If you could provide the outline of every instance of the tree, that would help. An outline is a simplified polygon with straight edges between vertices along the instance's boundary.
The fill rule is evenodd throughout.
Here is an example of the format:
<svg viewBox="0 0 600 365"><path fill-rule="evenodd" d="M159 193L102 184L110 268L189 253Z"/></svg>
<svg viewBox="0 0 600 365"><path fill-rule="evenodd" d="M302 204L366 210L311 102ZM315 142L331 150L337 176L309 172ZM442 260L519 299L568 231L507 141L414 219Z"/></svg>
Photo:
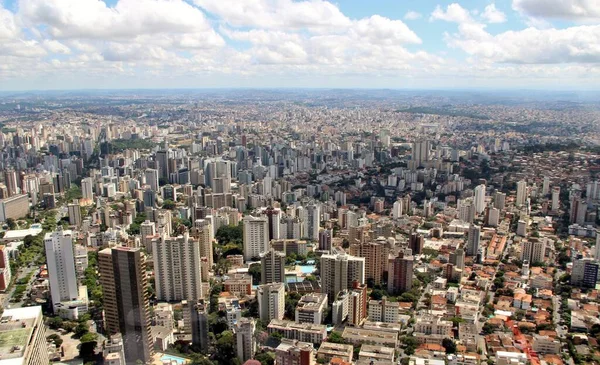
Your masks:
<svg viewBox="0 0 600 365"><path fill-rule="evenodd" d="M255 360L260 361L261 365L273 365L274 363L274 354L270 352L261 352L255 355Z"/></svg>
<svg viewBox="0 0 600 365"><path fill-rule="evenodd" d="M53 342L57 348L61 346L63 342L62 338L57 334L52 334L48 336L47 335L47 340Z"/></svg>
<svg viewBox="0 0 600 365"><path fill-rule="evenodd" d="M80 338L89 332L89 326L86 324L88 323L80 323L75 327L74 332L75 336Z"/></svg>
<svg viewBox="0 0 600 365"><path fill-rule="evenodd" d="M80 339L81 343L95 342L96 341L98 336L96 333L92 333L88 332L89 333L85 333Z"/></svg>
<svg viewBox="0 0 600 365"><path fill-rule="evenodd" d="M328 342L342 344L346 344L347 342L338 331L332 331L327 340Z"/></svg>
<svg viewBox="0 0 600 365"><path fill-rule="evenodd" d="M495 331L495 327L489 323L487 322L483 325L482 330L484 334L491 334Z"/></svg>
<svg viewBox="0 0 600 365"><path fill-rule="evenodd" d="M414 354L416 348L418 344L417 339L413 336L404 336L401 340L404 346L404 353L409 356L413 354Z"/></svg>
<svg viewBox="0 0 600 365"><path fill-rule="evenodd" d="M171 210L175 209L176 205L176 203L172 200L168 199L164 201L162 207L164 209Z"/></svg>
<svg viewBox="0 0 600 365"><path fill-rule="evenodd" d="M301 297L300 293L295 292L291 292L286 295L285 302L285 316L289 319L294 319L295 317L295 312L297 304Z"/></svg>
<svg viewBox="0 0 600 365"><path fill-rule="evenodd" d="M231 261L227 260L228 259L221 258L216 262L215 267L215 273L218 275L223 275L227 273L231 267Z"/></svg>
<svg viewBox="0 0 600 365"><path fill-rule="evenodd" d="M231 361L236 357L234 344L234 340L233 333L229 330L221 333L218 337L216 344L216 350L215 359L221 364L231 364Z"/></svg>
<svg viewBox="0 0 600 365"><path fill-rule="evenodd" d="M57 316L58 317L53 317L49 318L47 323L49 327L50 328L56 330L60 328L62 328L63 322L64 322L62 318Z"/></svg>
<svg viewBox="0 0 600 365"><path fill-rule="evenodd" d="M444 338L442 342L442 346L446 349L446 353L448 354L452 354L456 353L456 345L452 339L448 338Z"/></svg>
<svg viewBox="0 0 600 365"><path fill-rule="evenodd" d="M261 275L262 269L261 264L257 263L251 265L248 270L248 273L252 276L253 280L253 284L257 284L261 282Z"/></svg>
<svg viewBox="0 0 600 365"><path fill-rule="evenodd" d="M379 289L373 289L370 294L371 299L376 300L380 300L385 296L385 292L383 290Z"/></svg>
<svg viewBox="0 0 600 365"><path fill-rule="evenodd" d="M17 228L17 225L14 219L12 218L8 218L6 221L7 227L8 225L9 230L13 230Z"/></svg>

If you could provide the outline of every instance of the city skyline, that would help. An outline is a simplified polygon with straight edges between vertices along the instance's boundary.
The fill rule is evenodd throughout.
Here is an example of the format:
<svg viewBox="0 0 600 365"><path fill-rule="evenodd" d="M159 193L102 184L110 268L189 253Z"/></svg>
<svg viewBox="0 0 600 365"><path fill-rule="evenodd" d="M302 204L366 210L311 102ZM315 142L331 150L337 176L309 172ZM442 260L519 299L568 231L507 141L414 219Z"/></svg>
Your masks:
<svg viewBox="0 0 600 365"><path fill-rule="evenodd" d="M506 88L574 90L598 90L600 51L600 6L590 1L546 1L534 0L404 3L377 1L368 3L344 1L338 3L323 1L258 0L243 3L207 0L113 0L109 1L81 0L0 0L0 90L186 88L340 88L449 89Z"/></svg>

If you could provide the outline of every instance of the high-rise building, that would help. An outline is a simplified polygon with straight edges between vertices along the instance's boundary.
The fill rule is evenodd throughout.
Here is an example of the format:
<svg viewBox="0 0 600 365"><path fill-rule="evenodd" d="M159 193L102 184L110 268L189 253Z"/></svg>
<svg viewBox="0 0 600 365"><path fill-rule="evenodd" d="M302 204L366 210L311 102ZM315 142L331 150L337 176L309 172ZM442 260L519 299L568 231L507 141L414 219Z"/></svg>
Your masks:
<svg viewBox="0 0 600 365"><path fill-rule="evenodd" d="M551 210L554 212L557 212L559 208L560 198L560 187L553 187L552 190Z"/></svg>
<svg viewBox="0 0 600 365"><path fill-rule="evenodd" d="M454 265L457 269L464 270L465 264L465 253L463 248L459 246L455 251L450 253L449 260L450 263Z"/></svg>
<svg viewBox="0 0 600 365"><path fill-rule="evenodd" d="M481 230L480 226L475 225L471 224L469 228L468 235L468 240L466 248L466 256L476 256L479 251L480 245L480 238Z"/></svg>
<svg viewBox="0 0 600 365"><path fill-rule="evenodd" d="M173 237L166 237L163 235L159 238L153 240L153 252L155 276L156 295L158 300L167 301L179 301L183 300L196 301L202 298L202 281L200 268L201 264L201 259L200 246L198 240L189 237L187 231L183 236Z"/></svg>
<svg viewBox="0 0 600 365"><path fill-rule="evenodd" d="M365 284L365 259L344 254L334 254L332 255L322 255L320 261L320 269L322 284L322 288L321 292L328 295L328 299L331 304L336 298L338 293L343 290L352 289L354 281L360 284Z"/></svg>
<svg viewBox="0 0 600 365"><path fill-rule="evenodd" d="M542 238L538 239L522 240L521 245L521 261L527 261L530 263L543 263L544 261L546 248L547 244L546 242L546 238Z"/></svg>
<svg viewBox="0 0 600 365"><path fill-rule="evenodd" d="M155 157L158 164L158 177L161 178L168 179L170 170L169 169L169 160L170 150L161 150L156 152Z"/></svg>
<svg viewBox="0 0 600 365"><path fill-rule="evenodd" d="M300 217L304 219L306 229L305 229L304 233L305 237L309 239L314 241L318 241L319 230L320 224L320 213L321 209L319 204L311 204L305 207L307 208L303 211L306 213L305 217Z"/></svg>
<svg viewBox="0 0 600 365"><path fill-rule="evenodd" d="M184 332L191 335L192 346L198 351L206 353L208 351L209 343L208 310L203 300L195 301L184 301L181 302L184 325Z"/></svg>
<svg viewBox="0 0 600 365"><path fill-rule="evenodd" d="M494 208L498 209L502 211L505 208L506 194L501 192L496 192L494 196Z"/></svg>
<svg viewBox="0 0 600 365"><path fill-rule="evenodd" d="M332 240L333 232L328 229L324 229L319 232L319 250L324 251L330 251L332 246Z"/></svg>
<svg viewBox="0 0 600 365"><path fill-rule="evenodd" d="M74 200L73 203L68 204L68 210L69 224L73 226L77 226L77 227L81 226L82 221L81 210L78 200Z"/></svg>
<svg viewBox="0 0 600 365"><path fill-rule="evenodd" d="M285 282L285 264L286 260L284 252L278 252L271 248L265 252L260 255L261 261L261 283L264 284L277 283L281 283Z"/></svg>
<svg viewBox="0 0 600 365"><path fill-rule="evenodd" d="M285 308L285 287L283 283L273 283L267 284L259 285L257 289L257 299L259 307L259 313L260 319L266 323L271 321L273 319L283 319Z"/></svg>
<svg viewBox="0 0 600 365"><path fill-rule="evenodd" d="M244 362L248 360L253 358L256 350L256 343L254 334L255 328L255 323L253 319L249 318L242 318L238 321L237 321L233 329L235 337L235 345L237 358Z"/></svg>
<svg viewBox="0 0 600 365"><path fill-rule="evenodd" d="M388 292L396 294L408 291L412 289L413 279L413 273L414 259L411 253L401 251L395 258L389 260L388 273Z"/></svg>
<svg viewBox="0 0 600 365"><path fill-rule="evenodd" d="M206 257L209 268L212 268L214 263L213 251L214 228L210 219L197 219L194 223L194 227L192 230L192 235L199 240L200 247L200 251L201 257ZM202 279L208 280L208 278L204 278Z"/></svg>
<svg viewBox="0 0 600 365"><path fill-rule="evenodd" d="M149 362L153 354L153 346L150 328L150 322L149 303L147 289L146 263L145 256L139 248L118 247L105 249L99 252L98 257L100 277L100 282L103 288L104 300L105 328L109 335L121 332L125 350L126 363Z"/></svg>
<svg viewBox="0 0 600 365"><path fill-rule="evenodd" d="M0 291L5 291L8 287L11 281L12 276L10 266L9 257L9 253L5 245L0 245Z"/></svg>
<svg viewBox="0 0 600 365"><path fill-rule="evenodd" d="M597 260L595 261L600 261L600 230L597 230L596 233L596 243L594 249L594 258Z"/></svg>
<svg viewBox="0 0 600 365"><path fill-rule="evenodd" d="M544 176L542 187L542 194L544 197L548 195L550 192L550 179L548 176Z"/></svg>
<svg viewBox="0 0 600 365"><path fill-rule="evenodd" d="M394 201L394 203L392 209L392 215L394 219L400 218L402 216L403 212L403 203L401 199Z"/></svg>
<svg viewBox="0 0 600 365"><path fill-rule="evenodd" d="M52 299L53 309L56 312L60 303L66 301L77 300L78 296L77 275L76 275L72 232L68 230L64 231L60 229L57 231L45 234L45 248L50 286L50 291Z"/></svg>
<svg viewBox="0 0 600 365"><path fill-rule="evenodd" d="M579 257L573 261L573 266L571 276L571 285L578 286L590 288L595 288L598 279L599 267L600 265L591 258L583 258Z"/></svg>
<svg viewBox="0 0 600 365"><path fill-rule="evenodd" d="M268 225L268 231L269 241L274 239L278 239L280 236L280 221L282 213L279 208L267 207L262 213L267 217Z"/></svg>
<svg viewBox="0 0 600 365"><path fill-rule="evenodd" d="M152 252L152 248L151 246L152 240L156 234L156 227L155 223L150 221L151 220L147 220L140 224L140 230L141 242L148 252Z"/></svg>
<svg viewBox="0 0 600 365"><path fill-rule="evenodd" d="M525 205L527 198L527 182L525 181L520 181L518 182L517 183L517 187L516 206L519 207Z"/></svg>
<svg viewBox="0 0 600 365"><path fill-rule="evenodd" d="M82 199L87 202L92 202L94 198L93 189L93 180L90 176L86 178L82 179L81 183Z"/></svg>
<svg viewBox="0 0 600 365"><path fill-rule="evenodd" d="M479 184L474 190L474 200L475 210L477 214L482 214L485 209L485 198L486 186L483 184Z"/></svg>
<svg viewBox="0 0 600 365"><path fill-rule="evenodd" d="M424 161L429 161L430 141L419 141L414 143L413 142L412 153L412 161L414 161L414 167L417 168L423 165Z"/></svg>
<svg viewBox="0 0 600 365"><path fill-rule="evenodd" d="M144 174L145 176L146 184L149 185L151 191L158 192L159 188L159 174L158 170L154 169L146 169Z"/></svg>
<svg viewBox="0 0 600 365"><path fill-rule="evenodd" d="M423 250L424 244L424 236L419 233L415 232L413 232L410 237L409 240L409 247L411 250L412 254L421 254Z"/></svg>
<svg viewBox="0 0 600 365"><path fill-rule="evenodd" d="M383 279L383 275L387 268L387 263L389 252L386 242L377 242L371 242L363 244L355 244L350 246L350 254L357 257L365 258L365 280L371 282L375 285L380 285Z"/></svg>
<svg viewBox="0 0 600 365"><path fill-rule="evenodd" d="M50 364L48 353L48 346L46 338L46 328L41 306L33 306L31 307L5 309L2 315L2 320L0 323L0 337L4 339L3 344L0 348L0 364L31 365L41 365Z"/></svg>
<svg viewBox="0 0 600 365"><path fill-rule="evenodd" d="M245 216L243 220L243 243L244 259L247 261L260 256L260 253L267 251L269 246L268 233L268 222L266 217Z"/></svg>
<svg viewBox="0 0 600 365"><path fill-rule="evenodd" d="M18 187L17 172L13 170L6 170L4 174L5 182L6 187L8 192L8 195L11 196L18 194Z"/></svg>

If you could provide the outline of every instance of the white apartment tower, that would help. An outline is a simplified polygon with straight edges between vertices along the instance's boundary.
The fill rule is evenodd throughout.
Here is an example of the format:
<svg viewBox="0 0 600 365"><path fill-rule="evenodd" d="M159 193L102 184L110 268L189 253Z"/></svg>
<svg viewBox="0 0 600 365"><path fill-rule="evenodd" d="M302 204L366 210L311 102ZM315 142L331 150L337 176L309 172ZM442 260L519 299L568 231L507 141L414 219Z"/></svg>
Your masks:
<svg viewBox="0 0 600 365"><path fill-rule="evenodd" d="M340 291L354 288L352 284L355 280L360 284L364 284L365 280L365 258L351 256L346 254L335 254L333 255L322 255L320 261L321 265L320 268L322 284L322 288L321 292L328 295L328 299L330 303L335 301L337 295Z"/></svg>
<svg viewBox="0 0 600 365"><path fill-rule="evenodd" d="M201 261L200 246L198 241L189 237L187 231L183 236L173 237L162 237L153 240L153 249L155 276L156 294L158 300L169 301L179 301L183 300L196 301L202 298Z"/></svg>
<svg viewBox="0 0 600 365"><path fill-rule="evenodd" d="M93 191L93 180L90 176L86 178L82 179L81 184L82 198L90 202L93 201L94 196Z"/></svg>
<svg viewBox="0 0 600 365"><path fill-rule="evenodd" d="M285 312L285 287L283 283L273 283L269 284L259 285L257 289L257 298L259 306L259 311L260 319L266 323L270 322L273 319L282 320Z"/></svg>
<svg viewBox="0 0 600 365"><path fill-rule="evenodd" d="M517 183L517 187L516 206L519 207L525 205L527 198L527 182L525 181L520 181Z"/></svg>
<svg viewBox="0 0 600 365"><path fill-rule="evenodd" d="M45 234L45 248L50 286L50 291L54 310L56 311L56 304L65 301L77 300L78 296L77 276L75 267L74 250L72 239L72 233L69 229L64 231L59 228L60 230Z"/></svg>
<svg viewBox="0 0 600 365"><path fill-rule="evenodd" d="M267 251L269 246L268 233L268 220L266 216L260 217L248 216L243 218L243 243L244 259L247 261L259 257L261 253Z"/></svg>
<svg viewBox="0 0 600 365"><path fill-rule="evenodd" d="M485 196L486 186L483 184L479 184L474 190L474 203L477 215L478 214L484 213L483 212L485 208Z"/></svg>

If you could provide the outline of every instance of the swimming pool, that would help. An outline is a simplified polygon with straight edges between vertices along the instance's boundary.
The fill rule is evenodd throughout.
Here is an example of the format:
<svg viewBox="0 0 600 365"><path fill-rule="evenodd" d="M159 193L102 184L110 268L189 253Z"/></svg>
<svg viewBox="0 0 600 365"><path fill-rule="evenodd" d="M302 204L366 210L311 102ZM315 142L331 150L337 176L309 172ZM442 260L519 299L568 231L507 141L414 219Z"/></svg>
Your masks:
<svg viewBox="0 0 600 365"><path fill-rule="evenodd" d="M315 265L297 265L300 269L303 275L304 274L312 274L316 269Z"/></svg>
<svg viewBox="0 0 600 365"><path fill-rule="evenodd" d="M179 364L185 364L187 360L183 358L172 355L166 354L160 358L161 362L164 361L176 361L178 365Z"/></svg>

